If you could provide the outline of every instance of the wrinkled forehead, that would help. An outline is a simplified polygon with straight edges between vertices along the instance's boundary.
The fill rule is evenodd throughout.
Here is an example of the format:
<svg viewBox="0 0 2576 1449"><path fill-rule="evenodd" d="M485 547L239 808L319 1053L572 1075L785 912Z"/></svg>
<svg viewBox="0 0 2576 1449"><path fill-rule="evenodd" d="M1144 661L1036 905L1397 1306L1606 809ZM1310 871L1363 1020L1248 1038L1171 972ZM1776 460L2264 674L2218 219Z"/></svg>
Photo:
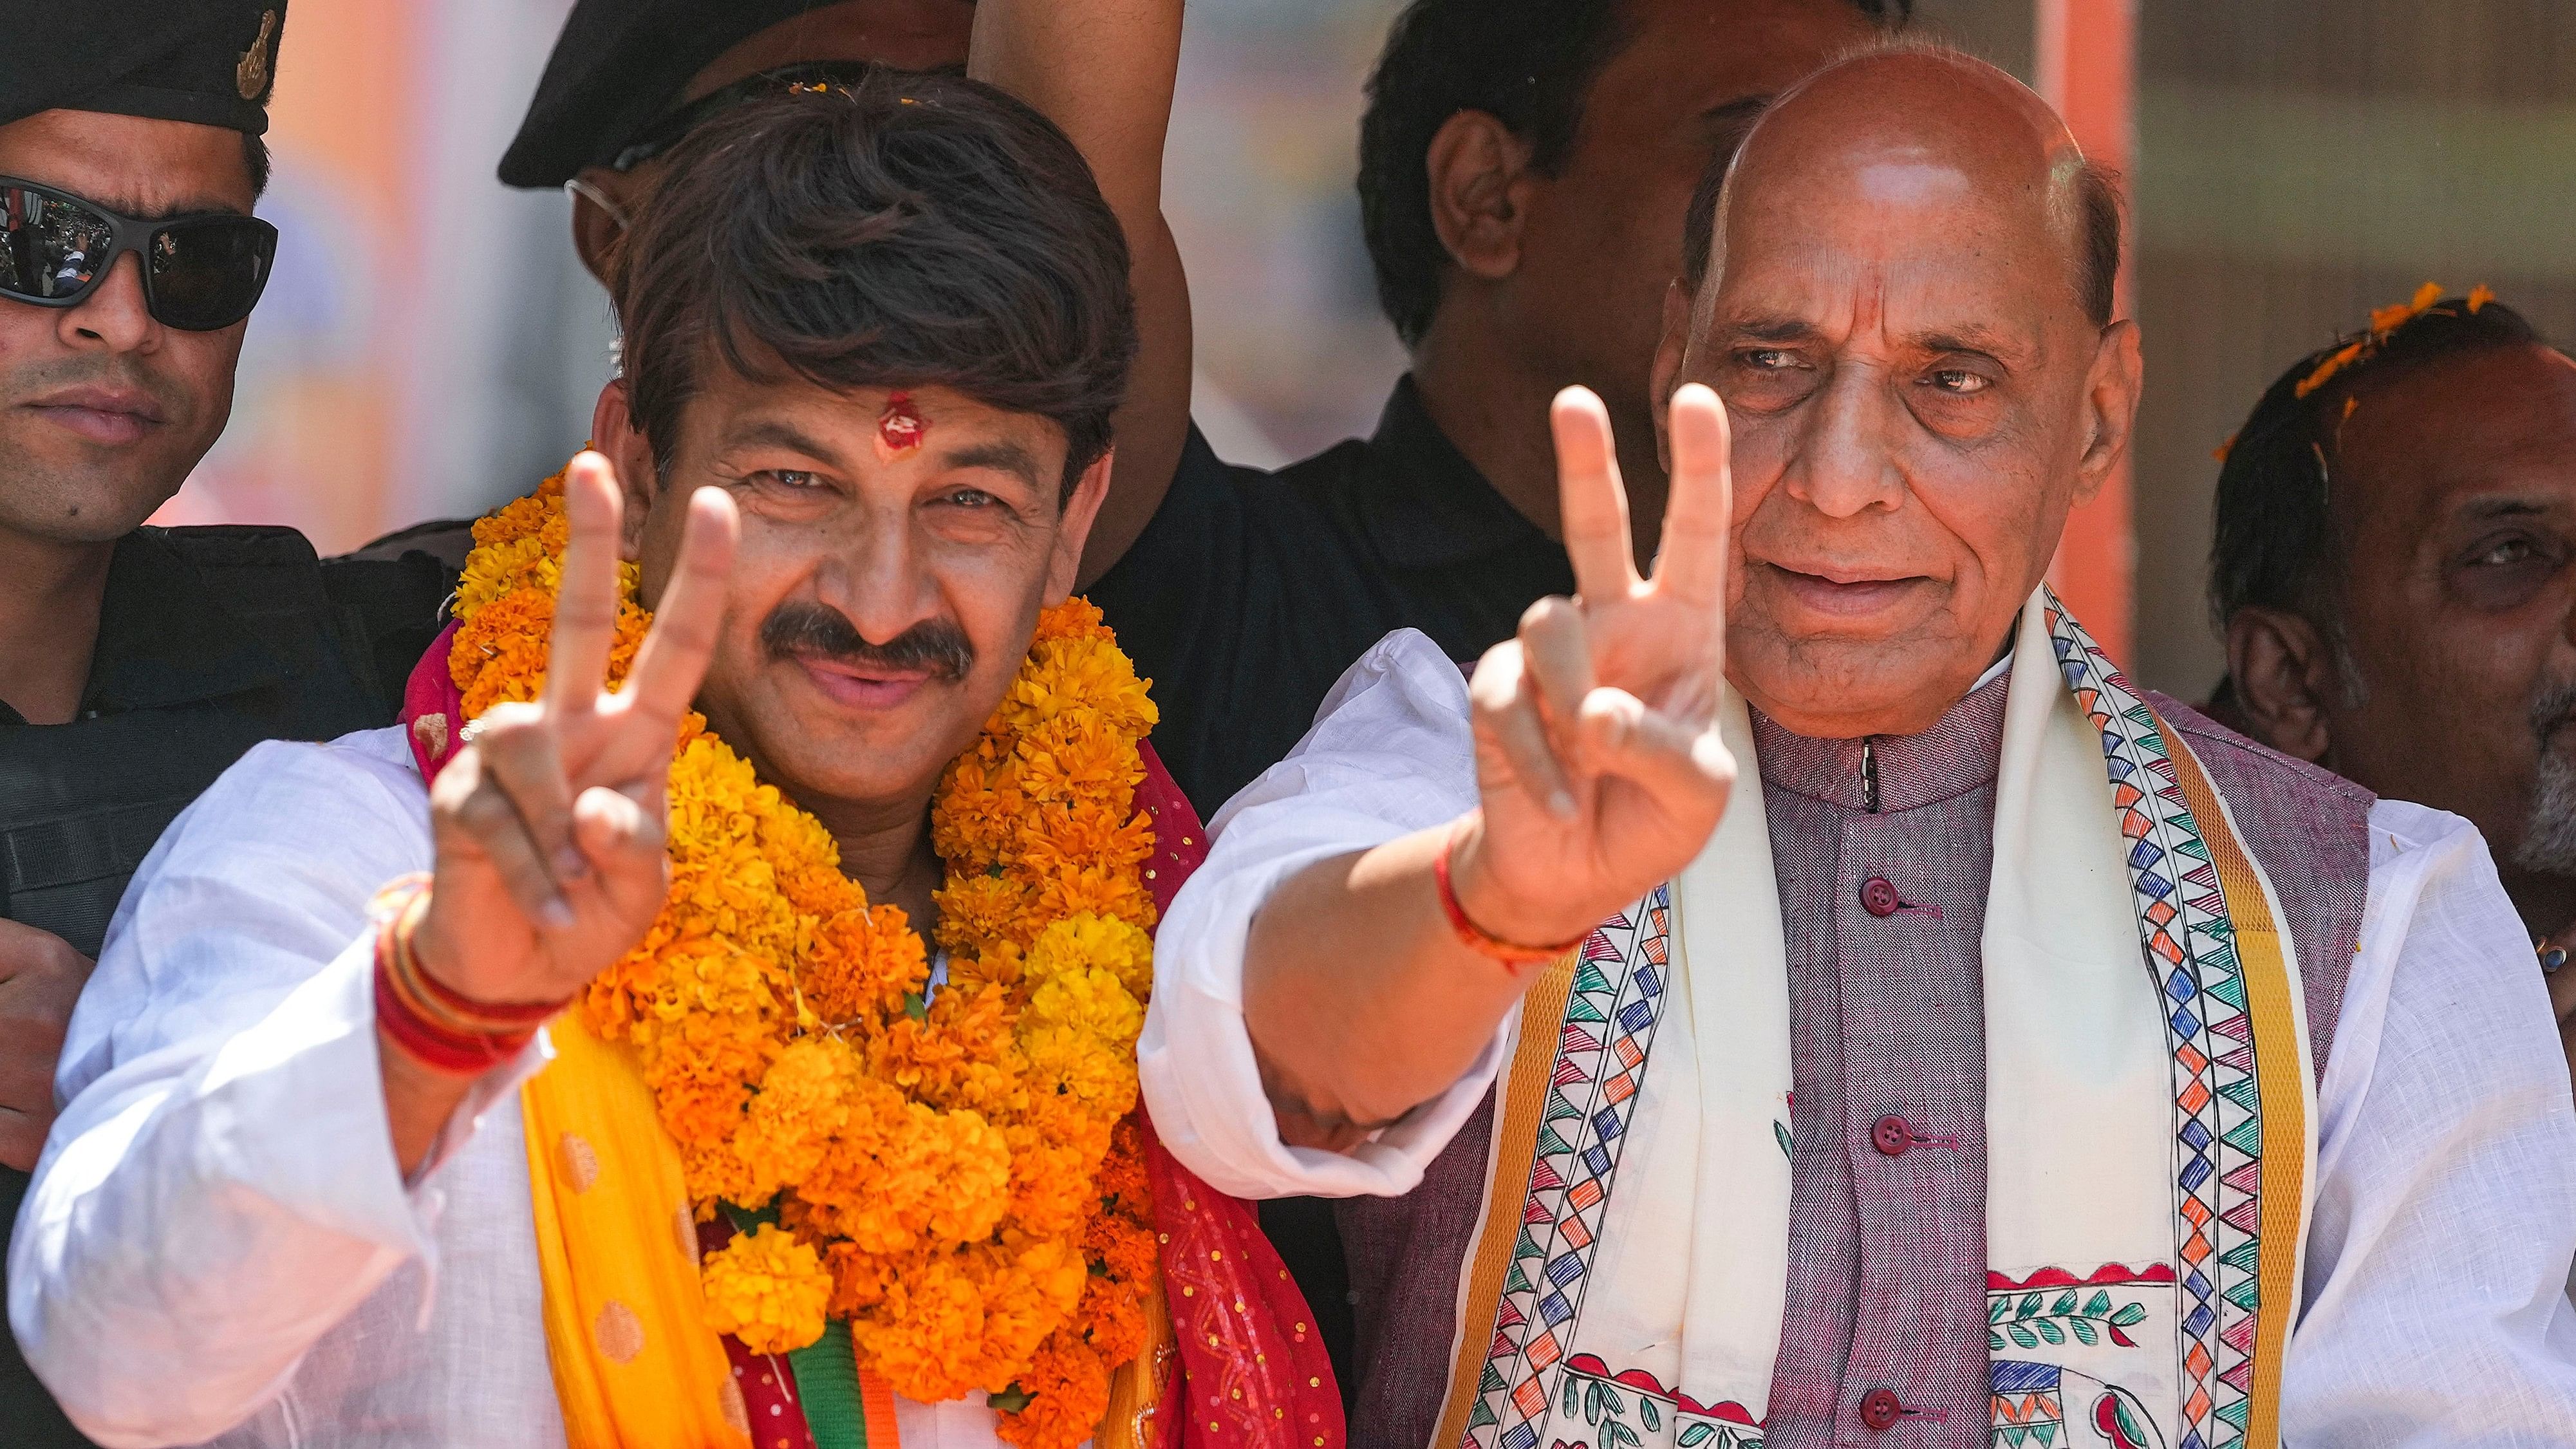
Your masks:
<svg viewBox="0 0 2576 1449"><path fill-rule="evenodd" d="M1817 319L1836 312L1853 324L1891 308L1967 309L1994 322L2044 328L2064 313L2080 320L2084 161L2053 114L2025 89L1988 67L1943 56L1897 55L1845 64L1811 80L1782 100L1750 134L1720 197L1712 240L1710 301L1722 314L1788 308Z"/></svg>
<svg viewBox="0 0 2576 1449"><path fill-rule="evenodd" d="M2035 199L1998 194L1935 157L1893 155L1802 187L1794 177L1749 192L1721 221L1722 245L1701 298L1700 331L1797 327L1829 337L1993 334L2018 341L2020 351L2036 350L2045 336L2062 325L2086 327L2069 244L2061 239Z"/></svg>

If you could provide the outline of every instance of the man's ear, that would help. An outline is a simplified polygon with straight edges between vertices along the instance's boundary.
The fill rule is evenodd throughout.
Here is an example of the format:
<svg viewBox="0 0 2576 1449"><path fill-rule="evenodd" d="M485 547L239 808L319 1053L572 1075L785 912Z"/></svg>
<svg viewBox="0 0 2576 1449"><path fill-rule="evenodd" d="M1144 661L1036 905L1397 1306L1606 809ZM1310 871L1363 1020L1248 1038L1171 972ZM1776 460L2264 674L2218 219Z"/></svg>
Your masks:
<svg viewBox="0 0 2576 1449"><path fill-rule="evenodd" d="M1063 502L1056 541L1050 557L1045 596L1050 603L1060 602L1072 592L1078 577L1083 547L1107 493L1115 459L1114 446L1084 470Z"/></svg>
<svg viewBox="0 0 2576 1449"><path fill-rule="evenodd" d="M2105 485L2130 447L2144 377L2139 330L2134 322L2122 318L2102 330L2087 381L2086 417L2091 432L2078 464L2077 502L2089 500Z"/></svg>
<svg viewBox="0 0 2576 1449"><path fill-rule="evenodd" d="M2341 686L2332 643L2316 624L2292 612L2251 604L2239 609L2228 619L2226 644L2229 669L2237 702L2255 739L2283 753L2315 764L2326 761L2332 750L2326 703Z"/></svg>
<svg viewBox="0 0 2576 1449"><path fill-rule="evenodd" d="M661 488L651 444L633 420L623 379L613 379L604 386L594 409L591 447L609 459L619 481L623 498L621 555L630 562L638 559L648 516Z"/></svg>
<svg viewBox="0 0 2576 1449"><path fill-rule="evenodd" d="M1529 146L1493 115L1476 109L1455 112L1434 135L1426 156L1431 212L1436 232L1454 263L1473 276L1492 282L1511 275L1520 261L1520 232L1526 218Z"/></svg>
<svg viewBox="0 0 2576 1449"><path fill-rule="evenodd" d="M1662 331L1652 366L1650 389L1659 464L1668 475L1672 467L1669 444L1669 401L1681 382L1688 357L1694 299L1678 278L1669 283L1663 300Z"/></svg>

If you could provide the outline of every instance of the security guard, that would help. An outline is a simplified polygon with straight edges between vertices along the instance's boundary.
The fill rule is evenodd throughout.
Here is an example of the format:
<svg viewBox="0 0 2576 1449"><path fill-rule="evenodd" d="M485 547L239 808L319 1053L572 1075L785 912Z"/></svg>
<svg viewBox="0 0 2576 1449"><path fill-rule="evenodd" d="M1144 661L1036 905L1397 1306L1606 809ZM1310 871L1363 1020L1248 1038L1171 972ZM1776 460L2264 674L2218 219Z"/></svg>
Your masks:
<svg viewBox="0 0 2576 1449"><path fill-rule="evenodd" d="M251 213L269 167L263 134L287 0L11 0L7 42L0 45L0 1223L11 1222L51 1117L51 1082L63 1028L127 880L173 816L241 754L267 738L320 739L392 722L409 667L428 646L450 577L429 557L326 563L290 528L146 528L142 522L177 490L226 425L245 323L267 280L278 233ZM83 1444L0 1334L0 1439L14 1447Z"/></svg>

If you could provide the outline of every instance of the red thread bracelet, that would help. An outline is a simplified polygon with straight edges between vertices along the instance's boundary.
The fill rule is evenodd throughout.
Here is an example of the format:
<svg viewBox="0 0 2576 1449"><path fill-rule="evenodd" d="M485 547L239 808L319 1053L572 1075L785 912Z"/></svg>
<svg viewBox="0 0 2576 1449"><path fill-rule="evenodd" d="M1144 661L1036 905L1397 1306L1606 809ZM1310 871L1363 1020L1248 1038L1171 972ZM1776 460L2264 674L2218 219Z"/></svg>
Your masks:
<svg viewBox="0 0 2576 1449"><path fill-rule="evenodd" d="M380 893L375 907L380 919L374 953L373 995L380 1029L406 1055L431 1069L455 1075L479 1075L519 1054L543 1022L562 1009L563 1003L488 1003L469 998L434 980L420 966L411 938L429 903L425 878L405 878Z"/></svg>
<svg viewBox="0 0 2576 1449"><path fill-rule="evenodd" d="M1527 946L1494 937L1473 922L1458 899L1452 879L1451 854L1461 827L1454 827L1446 834L1434 860L1434 873L1441 905L1457 939L1470 950L1506 965L1515 967L1554 961L1581 946L1590 935L1589 931L1562 944L1550 946Z"/></svg>

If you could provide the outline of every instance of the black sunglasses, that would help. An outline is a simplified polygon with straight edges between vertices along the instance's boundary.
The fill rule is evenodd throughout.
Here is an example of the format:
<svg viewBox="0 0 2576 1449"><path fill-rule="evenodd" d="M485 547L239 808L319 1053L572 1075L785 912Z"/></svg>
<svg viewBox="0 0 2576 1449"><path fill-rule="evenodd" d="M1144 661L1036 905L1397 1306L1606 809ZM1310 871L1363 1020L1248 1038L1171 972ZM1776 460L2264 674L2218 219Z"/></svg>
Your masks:
<svg viewBox="0 0 2576 1449"><path fill-rule="evenodd" d="M260 298L268 279L278 237L276 228L261 218L231 213L211 213L156 219L130 218L70 193L0 175L0 297L39 306L68 308L90 296L127 251L141 258L144 293L150 316L167 327L190 331L217 331L245 319Z"/></svg>

